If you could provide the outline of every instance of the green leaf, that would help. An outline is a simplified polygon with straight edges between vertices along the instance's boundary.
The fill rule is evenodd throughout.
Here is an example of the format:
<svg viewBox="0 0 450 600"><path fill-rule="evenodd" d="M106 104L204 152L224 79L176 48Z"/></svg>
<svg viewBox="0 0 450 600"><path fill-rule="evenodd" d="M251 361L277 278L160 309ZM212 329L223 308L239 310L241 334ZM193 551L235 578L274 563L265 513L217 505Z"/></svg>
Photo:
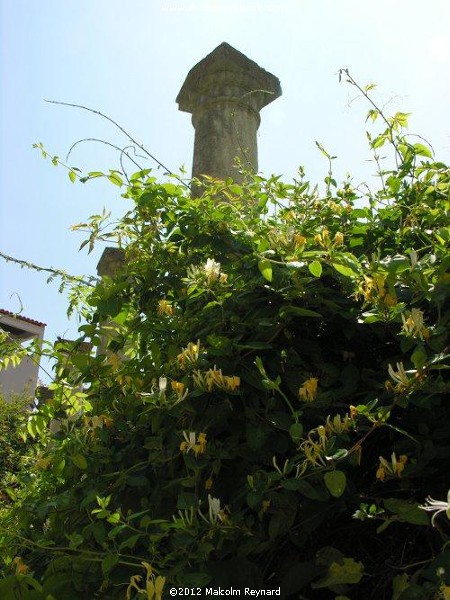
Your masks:
<svg viewBox="0 0 450 600"><path fill-rule="evenodd" d="M70 544L70 548L75 549L79 547L83 542L84 540L83 536L75 532L67 536L68 540L69 538Z"/></svg>
<svg viewBox="0 0 450 600"><path fill-rule="evenodd" d="M120 188L123 184L123 181L119 174L117 172L113 171L111 171L109 177L108 175L108 180L115 185L119 186Z"/></svg>
<svg viewBox="0 0 450 600"><path fill-rule="evenodd" d="M409 577L407 573L403 573L395 576L392 583L393 585L393 591L392 600L398 600L403 591L405 591L409 586Z"/></svg>
<svg viewBox="0 0 450 600"><path fill-rule="evenodd" d="M351 268L342 264L334 262L332 262L332 265L335 270L341 274L347 277L353 277L357 274L354 269Z"/></svg>
<svg viewBox="0 0 450 600"><path fill-rule="evenodd" d="M308 562L295 562L288 570L285 574L281 584L281 588L286 597L299 592L315 577L320 574L320 568L315 565L312 561Z"/></svg>
<svg viewBox="0 0 450 600"><path fill-rule="evenodd" d="M72 183L75 183L76 179L76 172L72 170L71 169L68 173L69 178Z"/></svg>
<svg viewBox="0 0 450 600"><path fill-rule="evenodd" d="M136 534L132 536L131 536L125 540L125 541L120 544L119 549L122 550L126 548L134 548L137 542L142 536L142 534Z"/></svg>
<svg viewBox="0 0 450 600"><path fill-rule="evenodd" d="M165 190L170 196L177 196L181 195L181 191L180 187L172 183L168 182L161 185L161 188Z"/></svg>
<svg viewBox="0 0 450 600"><path fill-rule="evenodd" d="M263 259L259 261L258 266L259 270L264 278L271 283L272 279L272 265L270 261L266 259Z"/></svg>
<svg viewBox="0 0 450 600"><path fill-rule="evenodd" d="M322 272L322 266L320 262L318 261L314 261L307 266L309 270L313 276L318 278L321 276Z"/></svg>
<svg viewBox="0 0 450 600"><path fill-rule="evenodd" d="M372 143L371 146L375 149L383 146L387 138L388 137L384 134L381 134L375 138Z"/></svg>
<svg viewBox="0 0 450 600"><path fill-rule="evenodd" d="M116 554L109 554L103 559L101 564L102 568L102 571L105 576L107 576L115 565L119 562L119 556Z"/></svg>
<svg viewBox="0 0 450 600"><path fill-rule="evenodd" d="M286 306L288 307L283 307L280 311L280 317L284 317L288 315L292 315L304 317L308 317L317 318L322 316L321 314L315 311L308 309L300 307L290 306Z"/></svg>
<svg viewBox="0 0 450 600"><path fill-rule="evenodd" d="M370 118L372 121L372 122L376 122L375 121L379 115L379 111L375 109L370 109L367 114L366 121Z"/></svg>
<svg viewBox="0 0 450 600"><path fill-rule="evenodd" d="M329 567L327 575L319 581L311 584L312 589L316 589L345 584L355 584L360 582L364 572L364 567L361 562L357 562L352 558L343 558L341 562L333 562Z"/></svg>
<svg viewBox="0 0 450 600"><path fill-rule="evenodd" d="M281 484L285 489L287 489L298 492L307 498L312 500L323 501L329 500L329 495L326 489L322 486L320 487L314 486L306 480L298 479L287 479L282 481Z"/></svg>
<svg viewBox="0 0 450 600"><path fill-rule="evenodd" d="M252 423L248 423L246 430L246 437L248 445L251 450L257 450L264 446L267 436L267 431L261 426L256 425Z"/></svg>
<svg viewBox="0 0 450 600"><path fill-rule="evenodd" d="M418 505L404 500L393 498L388 498L383 501L384 507L391 512L401 517L405 522L417 525L428 525L429 521L426 512L419 508Z"/></svg>
<svg viewBox="0 0 450 600"><path fill-rule="evenodd" d="M74 465L83 470L87 470L87 461L85 457L81 454L77 454L73 455L72 454L71 459Z"/></svg>
<svg viewBox="0 0 450 600"><path fill-rule="evenodd" d="M198 572L196 573L188 573L183 576L183 585L190 587L202 587L208 584L211 580L211 575L206 573Z"/></svg>
<svg viewBox="0 0 450 600"><path fill-rule="evenodd" d="M113 513L107 517L107 521L111 524L115 525L119 523L120 521L120 514L119 512L115 512Z"/></svg>
<svg viewBox="0 0 450 600"><path fill-rule="evenodd" d="M341 496L344 493L346 485L346 476L344 472L338 470L335 470L325 473L324 478L325 484L331 495L337 498Z"/></svg>
<svg viewBox="0 0 450 600"><path fill-rule="evenodd" d="M433 158L433 155L430 149L426 146L423 144L417 143L412 146L416 155L424 156L429 158Z"/></svg>
<svg viewBox="0 0 450 600"><path fill-rule="evenodd" d="M408 125L408 118L411 113L408 113L398 112L394 115L394 119L400 126L405 127L409 126Z"/></svg>
<svg viewBox="0 0 450 600"><path fill-rule="evenodd" d="M291 510L286 508L285 510L279 509L279 511L272 515L269 524L268 530L269 538L274 539L274 538L286 535L290 530L294 521L296 512L295 509Z"/></svg>
<svg viewBox="0 0 450 600"><path fill-rule="evenodd" d="M315 142L315 143L318 148L323 155L323 157L324 155L327 159L332 160L330 159L335 157L331 157L329 153L326 151L324 147L320 142L316 141Z"/></svg>
<svg viewBox="0 0 450 600"><path fill-rule="evenodd" d="M400 179L393 176L391 176L387 178L386 182L390 189L390 191L394 194L396 194L399 190L401 186L401 181Z"/></svg>
<svg viewBox="0 0 450 600"><path fill-rule="evenodd" d="M419 344L416 348L412 354L411 359L416 369L421 369L425 366L427 359L427 354L423 344Z"/></svg>
<svg viewBox="0 0 450 600"><path fill-rule="evenodd" d="M301 439L302 438L304 429L302 424L300 423L295 423L289 428L289 433L293 441L297 441Z"/></svg>

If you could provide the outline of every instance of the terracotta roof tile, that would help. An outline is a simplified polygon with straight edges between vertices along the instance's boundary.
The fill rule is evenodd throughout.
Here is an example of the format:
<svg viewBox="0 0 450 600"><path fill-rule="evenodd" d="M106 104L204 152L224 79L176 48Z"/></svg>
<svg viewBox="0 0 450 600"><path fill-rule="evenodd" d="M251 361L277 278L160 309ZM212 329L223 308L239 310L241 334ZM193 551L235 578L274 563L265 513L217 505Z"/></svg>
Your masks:
<svg viewBox="0 0 450 600"><path fill-rule="evenodd" d="M12 317L19 320L33 324L39 326L46 326L46 323L31 319L12 312L4 309L0 309L0 315L4 315Z"/></svg>

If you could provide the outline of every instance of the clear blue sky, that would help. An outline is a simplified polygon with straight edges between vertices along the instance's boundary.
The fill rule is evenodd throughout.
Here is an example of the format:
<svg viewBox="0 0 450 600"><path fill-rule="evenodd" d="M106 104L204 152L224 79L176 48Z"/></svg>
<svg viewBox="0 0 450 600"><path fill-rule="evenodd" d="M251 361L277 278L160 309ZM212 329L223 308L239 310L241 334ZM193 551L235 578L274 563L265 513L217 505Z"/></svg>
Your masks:
<svg viewBox="0 0 450 600"><path fill-rule="evenodd" d="M98 137L122 145L126 142L111 126L89 113L44 103L44 98L84 104L107 113L135 135L149 150L174 171L184 164L190 173L193 137L189 114L178 112L175 98L189 69L224 40L280 78L284 96L263 110L259 138L259 167L264 174L277 173L290 180L302 164L313 181L322 179L327 167L313 142L318 139L337 157L336 176L352 173L357 181L372 177L363 122L368 108L361 100L349 103L356 93L338 82L337 69L346 66L361 83L377 82L379 101L392 113L398 110L412 113L410 128L431 141L439 159L449 161L450 149L448 102L450 95L450 5L448 0L380 0L371 3L358 0L172 0L1 0L1 39L0 250L10 255L77 274L93 274L102 248L89 255L77 251L83 236L69 231L69 227L106 207L119 215L129 207L117 188L98 180L85 185L70 183L65 171L43 161L31 143L42 141L49 152L64 157L73 142L84 137ZM65 319L66 302L55 283L47 285L46 277L0 261L0 307L17 312L23 306L24 315L47 323L47 338L75 336L76 326ZM97 144L83 144L74 151L69 163L87 171L118 167L117 154Z"/></svg>

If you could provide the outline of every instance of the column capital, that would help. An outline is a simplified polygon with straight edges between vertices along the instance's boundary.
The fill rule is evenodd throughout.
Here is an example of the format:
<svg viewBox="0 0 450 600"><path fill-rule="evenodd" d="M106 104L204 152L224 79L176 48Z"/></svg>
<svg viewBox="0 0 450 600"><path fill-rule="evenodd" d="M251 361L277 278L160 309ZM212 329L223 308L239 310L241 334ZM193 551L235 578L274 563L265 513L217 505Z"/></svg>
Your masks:
<svg viewBox="0 0 450 600"><path fill-rule="evenodd" d="M193 114L205 106L219 102L235 101L243 104L259 112L262 108L280 96L282 92L278 78L264 69L227 43L223 42L190 70L176 100L179 106L179 110Z"/></svg>
<svg viewBox="0 0 450 600"><path fill-rule="evenodd" d="M101 257L97 265L97 273L100 277L107 276L114 278L119 270L125 265L125 259L124 250L116 247L106 247L103 252Z"/></svg>

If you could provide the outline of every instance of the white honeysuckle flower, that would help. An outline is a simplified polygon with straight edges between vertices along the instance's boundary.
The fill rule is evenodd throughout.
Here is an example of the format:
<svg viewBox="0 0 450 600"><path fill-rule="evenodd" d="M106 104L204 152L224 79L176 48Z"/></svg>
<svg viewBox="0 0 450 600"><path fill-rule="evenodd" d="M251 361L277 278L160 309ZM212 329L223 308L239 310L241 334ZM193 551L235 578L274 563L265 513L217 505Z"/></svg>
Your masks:
<svg viewBox="0 0 450 600"><path fill-rule="evenodd" d="M409 384L409 379L406 373L402 362L396 364L397 372L395 372L391 364L388 365L388 372L392 379L397 383L406 386Z"/></svg>
<svg viewBox="0 0 450 600"><path fill-rule="evenodd" d="M432 526L434 526L434 522L438 514L444 512L450 521L450 489L447 495L447 502L435 500L428 496L426 499L426 504L418 507L428 512L432 512L434 513L431 519Z"/></svg>
<svg viewBox="0 0 450 600"><path fill-rule="evenodd" d="M221 510L220 499L214 498L208 493L209 513L209 517L211 524L215 524L219 518L222 522L223 518L223 511Z"/></svg>
<svg viewBox="0 0 450 600"><path fill-rule="evenodd" d="M204 267L204 271L206 275L208 280L213 281L214 281L219 277L221 264L217 262L213 259L207 259L206 263Z"/></svg>
<svg viewBox="0 0 450 600"><path fill-rule="evenodd" d="M159 380L159 393L160 397L164 397L167 389L167 378L165 377L160 377Z"/></svg>
<svg viewBox="0 0 450 600"><path fill-rule="evenodd" d="M188 433L185 431L183 431L183 436L185 439L186 443L191 450L195 445L196 441L196 433L191 431Z"/></svg>

